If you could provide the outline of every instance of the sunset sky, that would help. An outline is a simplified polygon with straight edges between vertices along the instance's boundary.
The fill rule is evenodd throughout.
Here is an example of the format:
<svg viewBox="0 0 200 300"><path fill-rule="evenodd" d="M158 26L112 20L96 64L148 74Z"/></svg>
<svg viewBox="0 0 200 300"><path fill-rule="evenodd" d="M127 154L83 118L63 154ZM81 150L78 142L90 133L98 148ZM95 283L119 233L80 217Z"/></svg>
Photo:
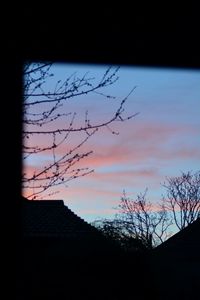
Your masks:
<svg viewBox="0 0 200 300"><path fill-rule="evenodd" d="M95 172L87 176L71 181L68 188L60 187L60 193L55 195L52 199L63 199L68 207L88 222L105 217L112 217L117 212L114 208L118 205L124 189L129 197L134 198L139 193L148 188L147 196L149 200L156 203L162 196L164 189L161 185L164 181L166 176L179 176L181 172L200 170L200 71L195 70L129 67L122 66L118 72L119 80L113 85L102 91L117 97L115 101L104 99L96 94L89 94L73 101L69 105L70 111L76 111L79 117L84 119L84 113L87 108L92 120L99 120L106 119L114 113L120 102L130 91L134 87L136 87L126 102L124 115L129 115L139 112L137 116L125 122L117 122L110 126L112 130L119 131L119 135L114 135L108 130L104 129L90 139L83 149L94 150L93 154L81 162L81 166L94 168ZM63 79L74 72L82 75L87 72L96 78L101 78L108 66L88 65L75 65L70 64L62 65L56 64L52 70L55 74L55 79ZM44 158L44 154L36 160L29 161L29 168L36 166Z"/></svg>

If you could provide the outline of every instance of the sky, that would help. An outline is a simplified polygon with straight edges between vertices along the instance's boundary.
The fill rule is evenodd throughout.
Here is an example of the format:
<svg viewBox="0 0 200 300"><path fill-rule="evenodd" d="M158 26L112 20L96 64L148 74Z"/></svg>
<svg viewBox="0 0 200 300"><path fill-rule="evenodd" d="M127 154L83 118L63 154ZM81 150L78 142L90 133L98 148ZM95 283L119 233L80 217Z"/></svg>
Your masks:
<svg viewBox="0 0 200 300"><path fill-rule="evenodd" d="M89 222L102 218L109 218L114 216L124 189L130 198L136 198L137 194L148 188L147 197L153 204L160 201L165 191L162 185L167 176L178 176L183 172L199 170L200 164L200 71L187 69L152 68L148 67L121 66L118 72L119 78L117 82L103 91L110 95L116 96L116 99L105 99L101 96L94 93L79 97L69 103L69 110L77 112L77 120L84 119L86 109L92 121L105 120L115 112L121 100L128 95L131 89L136 87L125 103L124 117L137 113L135 117L125 122L117 122L111 125L111 130L103 129L96 133L84 146L84 150L93 150L93 154L81 161L80 165L94 169L94 173L71 181L67 187L59 187L59 193L51 197L51 199L62 199L66 205L78 215ZM53 80L63 79L76 71L80 76L88 72L98 80L104 73L108 66L104 65L56 64L51 71L56 75L47 84L47 88L53 85ZM33 168L47 158L42 155L27 163L27 168ZM111 134L112 130L118 131L119 135ZM74 136L74 141L79 137Z"/></svg>

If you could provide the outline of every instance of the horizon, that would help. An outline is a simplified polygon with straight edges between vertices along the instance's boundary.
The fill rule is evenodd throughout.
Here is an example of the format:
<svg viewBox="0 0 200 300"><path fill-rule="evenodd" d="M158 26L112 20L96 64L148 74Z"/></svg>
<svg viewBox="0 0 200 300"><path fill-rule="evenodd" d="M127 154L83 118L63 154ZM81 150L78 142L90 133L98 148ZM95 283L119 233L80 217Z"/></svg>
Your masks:
<svg viewBox="0 0 200 300"><path fill-rule="evenodd" d="M93 136L83 148L85 152L93 149L94 153L80 162L80 166L94 168L95 172L83 177L71 181L68 188L60 187L60 193L48 199L61 199L73 211L87 222L91 222L99 218L113 218L117 208L124 189L130 198L134 198L148 187L147 198L154 204L162 198L163 189L161 185L165 180L166 176L170 177L182 175L180 172L197 171L200 159L200 122L199 118L200 104L200 72L195 70L126 66L122 66L118 72L119 80L113 85L106 89L106 93L116 96L118 100L117 104L107 100L101 100L107 106L102 108L99 95L92 95L82 96L71 104L71 109L84 117L84 112L87 108L94 120L105 118L115 110L120 100L127 96L131 89L136 86L132 94L128 97L125 107L125 114L130 115L140 112L137 116L125 122L115 124L111 129L120 132L118 136L105 129ZM105 65L54 64L55 78L64 78L76 71L83 74L88 71L96 78L100 77L108 67ZM29 160L26 167L30 169L36 167L49 158L43 154L39 156L34 160Z"/></svg>

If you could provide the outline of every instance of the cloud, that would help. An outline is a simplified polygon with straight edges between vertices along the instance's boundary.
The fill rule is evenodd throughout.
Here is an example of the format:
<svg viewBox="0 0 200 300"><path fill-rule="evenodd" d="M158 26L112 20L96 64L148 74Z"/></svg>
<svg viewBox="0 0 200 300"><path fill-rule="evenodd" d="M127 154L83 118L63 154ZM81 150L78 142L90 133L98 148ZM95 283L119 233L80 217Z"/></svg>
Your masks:
<svg viewBox="0 0 200 300"><path fill-rule="evenodd" d="M96 171L87 177L74 180L69 183L69 188L63 188L59 186L60 193L52 197L55 199L69 199L70 203L77 204L82 202L87 203L87 208L92 209L91 205L96 206L99 202L106 209L115 206L119 201L124 188L138 192L143 190L148 187L154 190L159 190L159 186L164 174L169 175L165 173L166 166L175 168L183 160L184 164L191 161L200 159L200 151L196 144L198 139L199 129L194 127L152 122L146 122L142 124L134 123L131 127L131 123L127 123L127 126L123 126L119 136L114 136L107 132L102 133L91 138L88 143L83 146L79 151L87 151L93 149L94 153L88 157L80 161L77 167L88 167ZM30 164L24 164L24 170L29 174L33 174L34 170L38 171L41 167L50 157L44 153L36 160L27 161ZM65 153L66 149L63 145L58 151L58 156ZM188 141L190 136L190 143Z"/></svg>
<svg viewBox="0 0 200 300"><path fill-rule="evenodd" d="M148 146L151 150L152 147L157 148L161 145L165 145L169 142L175 138L178 140L181 138L186 138L192 135L197 138L198 138L200 131L197 127L182 125L166 123L155 122L149 121L144 121L139 120L133 122L129 121L121 124L117 123L117 132L119 128L120 135L117 136L113 135L107 130L105 128L101 130L89 139L87 143L82 146L79 150L82 151L89 151L94 149L96 154L105 157L108 153L117 154L117 153L126 155L130 147L132 151L133 150L144 149ZM70 150L77 145L86 137L86 133L76 133L70 135L66 142L61 145L55 152L59 155L64 155ZM42 136L34 136L30 139L26 140L27 145L38 144L42 143L43 145L46 143L52 145L53 139L47 136ZM39 155L41 156L49 154L48 152L44 152ZM59 135L57 142L60 140L61 136ZM113 125L113 130L115 130L115 126Z"/></svg>
<svg viewBox="0 0 200 300"><path fill-rule="evenodd" d="M178 159L179 161L182 159L187 160L196 159L200 159L200 151L196 146L187 142L189 133L194 135L198 132L197 128L190 127L176 126L168 124L160 124L149 122L138 124L125 130L118 136L113 138L107 142L102 139L98 139L98 134L92 141L92 143L85 144L81 149L86 152L92 149L95 150L93 154L86 158L81 160L76 166L79 167L88 167L97 171L92 176L90 180L102 182L119 183L130 182L133 178L148 179L159 177L158 170L162 164L162 162L172 162ZM35 171L39 171L44 164L52 157L43 153L42 155L38 154L36 159L25 161L23 170L30 175ZM65 154L67 149L63 146L58 149L58 156Z"/></svg>
<svg viewBox="0 0 200 300"><path fill-rule="evenodd" d="M87 201L93 201L98 197L108 197L108 199L119 197L120 193L114 189L111 188L110 190L105 187L103 190L100 186L88 186L88 184L84 186L83 183L75 189L74 187L73 189L73 184L69 187L65 189L63 188L60 189L60 195L64 195L65 199L70 199L70 202L72 198L74 199L87 198Z"/></svg>
<svg viewBox="0 0 200 300"><path fill-rule="evenodd" d="M140 169L136 170L132 169L127 171L124 167L124 170L112 171L102 172L97 170L92 174L89 177L91 184L102 186L117 185L122 187L123 186L128 184L132 184L136 183L140 185L140 182L143 186L145 181L150 181L160 178L160 175L157 169Z"/></svg>
<svg viewBox="0 0 200 300"><path fill-rule="evenodd" d="M187 132L185 128L173 126L162 125L158 126L158 124L147 124L139 128L130 128L129 132L126 131L116 138L113 144L102 143L104 141L98 141L97 145L93 145L94 153L80 163L87 164L93 168L118 165L132 165L140 163L143 164L151 160L166 160L183 159L200 158L200 151L192 144L188 142L188 136L191 129Z"/></svg>
<svg viewBox="0 0 200 300"><path fill-rule="evenodd" d="M23 172L22 172L23 174L26 173L26 177L30 177L31 176L35 173L37 173L41 171L41 167L40 167L37 165L32 165L24 163L23 166Z"/></svg>

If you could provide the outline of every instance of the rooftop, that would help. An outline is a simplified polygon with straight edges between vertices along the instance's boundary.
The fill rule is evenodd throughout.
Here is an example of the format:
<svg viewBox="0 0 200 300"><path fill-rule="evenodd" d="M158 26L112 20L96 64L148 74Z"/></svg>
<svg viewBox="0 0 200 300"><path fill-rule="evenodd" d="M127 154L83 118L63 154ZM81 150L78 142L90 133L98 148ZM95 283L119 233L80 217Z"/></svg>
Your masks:
<svg viewBox="0 0 200 300"><path fill-rule="evenodd" d="M67 207L62 200L43 200L31 201L23 198L22 205L22 228L24 236L33 236L42 237L46 236L57 237L66 237L70 238L77 237L81 238L85 235L90 235L91 236L99 234L98 230L78 216Z"/></svg>

